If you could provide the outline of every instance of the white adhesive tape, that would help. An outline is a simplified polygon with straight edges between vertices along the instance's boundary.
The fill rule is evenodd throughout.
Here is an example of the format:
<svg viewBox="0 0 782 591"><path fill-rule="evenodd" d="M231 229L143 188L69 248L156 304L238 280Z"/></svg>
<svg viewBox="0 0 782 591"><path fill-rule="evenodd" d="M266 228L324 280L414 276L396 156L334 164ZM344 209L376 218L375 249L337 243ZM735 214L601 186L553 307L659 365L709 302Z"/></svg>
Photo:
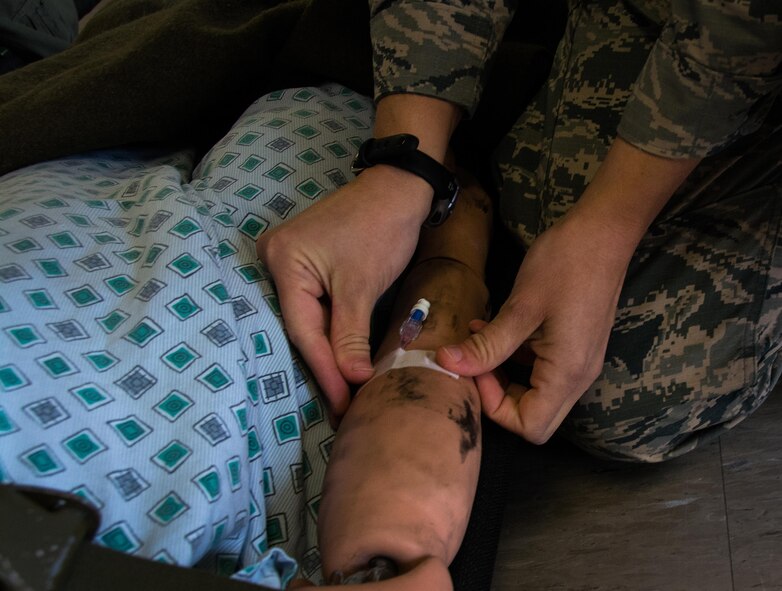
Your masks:
<svg viewBox="0 0 782 591"><path fill-rule="evenodd" d="M397 348L375 364L375 374L372 379L381 375L392 369L407 367L423 367L446 374L455 379L459 379L460 375L449 371L435 362L435 351L427 350L405 350L401 348Z"/></svg>

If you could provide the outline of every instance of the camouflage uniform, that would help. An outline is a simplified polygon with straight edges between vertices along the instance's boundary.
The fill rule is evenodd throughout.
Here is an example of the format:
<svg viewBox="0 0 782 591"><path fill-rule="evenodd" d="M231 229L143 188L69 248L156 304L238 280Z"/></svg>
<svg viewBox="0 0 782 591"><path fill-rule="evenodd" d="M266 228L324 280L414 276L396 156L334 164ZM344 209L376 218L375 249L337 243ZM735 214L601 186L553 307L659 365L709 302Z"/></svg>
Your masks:
<svg viewBox="0 0 782 591"><path fill-rule="evenodd" d="M629 268L602 374L579 401L560 432L595 454L634 461L658 461L680 455L740 422L762 403L782 372L782 257L780 223L782 219L782 103L777 99L782 83L782 16L773 3L699 0L575 0L570 7L567 29L557 51L549 80L496 151L502 219L526 247L568 210L585 189L616 135L644 150L664 157L704 159L665 207L640 244ZM511 1L450 2L371 2L377 97L394 92L414 92L442 97L473 111L481 90L481 75L513 12Z"/></svg>

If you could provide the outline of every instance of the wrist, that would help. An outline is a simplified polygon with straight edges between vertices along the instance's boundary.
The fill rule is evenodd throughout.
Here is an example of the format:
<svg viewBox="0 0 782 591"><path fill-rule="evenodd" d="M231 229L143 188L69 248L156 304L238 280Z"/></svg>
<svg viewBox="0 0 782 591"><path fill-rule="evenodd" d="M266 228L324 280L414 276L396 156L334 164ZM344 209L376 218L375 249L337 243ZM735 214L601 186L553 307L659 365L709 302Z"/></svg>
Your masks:
<svg viewBox="0 0 782 591"><path fill-rule="evenodd" d="M372 184L370 191L376 198L379 192L390 211L396 212L407 211L415 221L416 226L421 226L429 214L433 196L433 189L424 179L408 171L385 164L379 164L363 171L354 182Z"/></svg>
<svg viewBox="0 0 782 591"><path fill-rule="evenodd" d="M431 97L406 93L386 96L378 102L373 135L377 139L400 134L413 134L418 140L417 150L440 163L444 163L451 135L461 117L461 109L452 103ZM432 186L417 174L389 164L378 164L363 171L357 179L363 179L383 191L383 197L393 215L398 216L400 211L407 212L407 219L414 222L419 227L428 220L433 203L434 191Z"/></svg>
<svg viewBox="0 0 782 591"><path fill-rule="evenodd" d="M641 240L653 218L649 218L649 213L632 208L631 200L614 190L593 182L585 191L581 198L564 216L563 221L572 225L581 235L590 235L596 247L614 251L618 257L629 259Z"/></svg>
<svg viewBox="0 0 782 591"><path fill-rule="evenodd" d="M597 208L573 207L556 225L567 237L566 242L588 253L591 261L599 262L601 269L624 273L643 235L638 226L622 219L616 218Z"/></svg>
<svg viewBox="0 0 782 591"><path fill-rule="evenodd" d="M381 138L370 138L361 145L352 164L352 170L357 175L369 168L383 164L412 173L427 182L433 189L432 207L424 225L431 227L440 225L451 215L459 193L459 184L455 174L440 162L418 149L419 139L411 134L398 134Z"/></svg>
<svg viewBox="0 0 782 591"><path fill-rule="evenodd" d="M664 158L647 153L617 137L603 162L581 197L565 217L592 232L597 243L616 250L616 255L629 259L651 224L679 186L699 162L697 159L679 160Z"/></svg>
<svg viewBox="0 0 782 591"><path fill-rule="evenodd" d="M393 94L385 97L378 102L374 131L374 137L379 138L404 133L414 134L419 140L418 149L439 162L444 162L450 138L461 118L462 113L460 107L443 100L417 94Z"/></svg>

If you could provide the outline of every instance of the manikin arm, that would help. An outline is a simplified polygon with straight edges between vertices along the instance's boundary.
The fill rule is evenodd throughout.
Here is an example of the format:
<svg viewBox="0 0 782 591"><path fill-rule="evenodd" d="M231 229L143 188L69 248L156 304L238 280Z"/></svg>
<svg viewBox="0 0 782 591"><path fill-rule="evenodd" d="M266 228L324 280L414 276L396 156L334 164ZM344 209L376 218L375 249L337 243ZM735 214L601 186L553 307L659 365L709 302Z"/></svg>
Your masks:
<svg viewBox="0 0 782 591"><path fill-rule="evenodd" d="M447 567L457 552L466 528L478 478L481 450L479 397L473 379L454 377L423 367L404 367L377 375L358 392L341 424L332 451L319 513L320 547L326 581L338 582L367 569L375 558L381 557L397 568L400 576L386 581L361 585L363 589L425 589L432 591L452 589ZM415 263L400 289L389 331L376 357L379 361L399 347L398 328L419 297L431 301L431 310L420 335L407 349L433 350L445 344L458 342L468 336L468 320L486 315L488 295L483 279L490 224L490 201L477 185L471 182L464 190L452 217L441 227L424 231Z"/></svg>

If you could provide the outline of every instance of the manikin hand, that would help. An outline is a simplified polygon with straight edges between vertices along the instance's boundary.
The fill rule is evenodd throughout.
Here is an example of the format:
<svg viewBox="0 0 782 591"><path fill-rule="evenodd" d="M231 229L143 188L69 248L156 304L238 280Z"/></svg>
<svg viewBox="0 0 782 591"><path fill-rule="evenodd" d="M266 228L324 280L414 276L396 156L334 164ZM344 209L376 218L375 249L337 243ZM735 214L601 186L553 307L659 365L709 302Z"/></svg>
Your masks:
<svg viewBox="0 0 782 591"><path fill-rule="evenodd" d="M408 571L395 578L382 581L359 584L314 586L307 581L302 579L293 581L289 587L298 591L315 591L327 589L337 589L343 591L419 591L423 590L432 591L452 591L453 587L447 566L439 559L432 557L426 557Z"/></svg>
<svg viewBox="0 0 782 591"><path fill-rule="evenodd" d="M377 299L401 273L411 258L417 243L422 220L427 214L432 192L429 184L414 175L386 166L376 166L363 172L357 179L314 205L290 221L262 235L257 242L257 252L274 279L289 337L313 372L330 403L332 412L337 418L344 414L349 402L348 382L361 383L370 378L373 372L368 341L370 316Z"/></svg>

